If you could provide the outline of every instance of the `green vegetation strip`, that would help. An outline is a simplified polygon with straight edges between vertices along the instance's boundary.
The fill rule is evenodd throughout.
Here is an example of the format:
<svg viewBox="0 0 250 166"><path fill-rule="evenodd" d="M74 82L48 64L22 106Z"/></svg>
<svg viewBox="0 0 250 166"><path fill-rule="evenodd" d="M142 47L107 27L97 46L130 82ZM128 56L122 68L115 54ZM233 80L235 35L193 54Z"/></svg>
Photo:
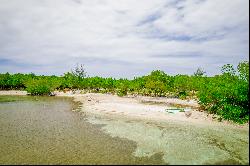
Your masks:
<svg viewBox="0 0 250 166"><path fill-rule="evenodd" d="M0 90L8 90L12 89L19 90L25 90L32 95L52 95L51 93L55 90L61 90L80 89L88 92L103 93L110 93L122 96L129 94L149 96L161 96L181 98L181 99L192 98L198 99L199 103L203 109L211 113L218 114L221 118L233 121L239 123L244 123L249 121L249 62L247 61L239 63L236 70L233 65L227 64L222 67L222 72L220 75L210 76L206 76L204 71L200 68L192 75L179 75L171 76L159 70L153 71L148 75L140 77L135 77L133 80L125 79L103 78L99 77L86 77L86 73L82 65L77 67L73 70L64 74L63 76L38 76L32 73L30 74L20 74L22 73L12 74L7 73L3 74L0 74Z"/></svg>

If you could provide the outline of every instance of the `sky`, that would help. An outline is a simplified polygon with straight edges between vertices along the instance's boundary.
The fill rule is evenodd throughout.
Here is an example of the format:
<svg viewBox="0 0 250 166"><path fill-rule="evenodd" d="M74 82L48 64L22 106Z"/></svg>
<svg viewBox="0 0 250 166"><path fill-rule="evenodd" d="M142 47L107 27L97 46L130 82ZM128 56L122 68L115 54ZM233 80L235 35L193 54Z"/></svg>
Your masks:
<svg viewBox="0 0 250 166"><path fill-rule="evenodd" d="M0 0L0 73L8 72L13 73L34 73L44 75L61 75L75 67L77 63L83 64L89 76L116 77L131 78L148 74L153 70L161 70L170 75L183 74L193 74L199 66L210 76L220 73L221 67L225 64L232 64L236 66L240 61L249 60L249 0L243 0Z"/></svg>

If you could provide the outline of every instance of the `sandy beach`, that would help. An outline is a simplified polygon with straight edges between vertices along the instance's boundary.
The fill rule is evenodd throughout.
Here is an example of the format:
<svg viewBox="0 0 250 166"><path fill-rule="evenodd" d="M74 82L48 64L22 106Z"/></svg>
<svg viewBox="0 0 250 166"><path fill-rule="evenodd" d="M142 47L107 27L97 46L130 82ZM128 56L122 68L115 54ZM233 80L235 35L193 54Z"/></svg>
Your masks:
<svg viewBox="0 0 250 166"><path fill-rule="evenodd" d="M164 122L185 123L197 125L220 125L240 128L249 129L249 124L239 125L229 121L225 121L220 122L216 119L216 115L209 114L204 111L200 111L198 102L194 100L183 100L175 98L158 97L136 96L130 96L120 97L116 95L95 93L90 93L82 94L78 91L74 92L75 93L69 92L65 93L61 92L55 92L56 96L65 96L74 97L75 101L83 103L81 108L83 112L88 113L116 118L128 119L153 121L158 122ZM190 109L191 116L187 117L184 112L170 113L166 112L166 109L175 107L176 106L184 107Z"/></svg>
<svg viewBox="0 0 250 166"><path fill-rule="evenodd" d="M75 101L82 103L81 112L89 113L103 116L107 116L117 118L140 120L155 121L163 121L185 123L201 125L223 125L234 126L240 128L249 128L248 124L240 125L227 121L220 122L214 118L215 116L199 110L199 105L197 101L193 100L183 100L175 98L158 97L136 96L130 96L120 97L116 95L95 93L90 93L82 94L81 91L76 91L74 92L70 91L65 93L63 92L55 91L55 96L73 97ZM186 116L185 112L170 113L166 112L166 109L175 107L176 106L180 106L190 109L189 116ZM0 95L25 95L28 93L25 91L13 91L0 91Z"/></svg>

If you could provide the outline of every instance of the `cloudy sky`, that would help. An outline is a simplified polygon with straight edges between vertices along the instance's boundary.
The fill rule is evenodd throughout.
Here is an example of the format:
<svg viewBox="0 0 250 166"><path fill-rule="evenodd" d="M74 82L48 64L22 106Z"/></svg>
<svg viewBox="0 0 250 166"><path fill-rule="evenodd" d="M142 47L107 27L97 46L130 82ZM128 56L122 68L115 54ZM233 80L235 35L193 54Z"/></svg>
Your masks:
<svg viewBox="0 0 250 166"><path fill-rule="evenodd" d="M236 65L241 61L249 59L249 0L243 0L0 0L0 72L18 72L42 74L53 74L60 75L74 67L77 63L85 65L88 75L92 76L133 77L147 74L153 70L160 69L171 75L179 74L192 74L198 67L202 67L209 75L219 74L221 66L228 63Z"/></svg>

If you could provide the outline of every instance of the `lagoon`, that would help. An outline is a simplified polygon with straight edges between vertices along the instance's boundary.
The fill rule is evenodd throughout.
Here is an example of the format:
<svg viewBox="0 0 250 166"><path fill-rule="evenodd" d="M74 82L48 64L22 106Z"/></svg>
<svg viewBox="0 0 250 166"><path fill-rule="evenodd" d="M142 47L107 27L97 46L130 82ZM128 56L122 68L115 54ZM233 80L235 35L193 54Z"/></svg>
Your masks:
<svg viewBox="0 0 250 166"><path fill-rule="evenodd" d="M45 97L23 96L0 96L0 164L249 164L249 131L232 128L207 127L182 124L142 121L138 120L118 119L94 115L79 110L80 105L68 97Z"/></svg>

